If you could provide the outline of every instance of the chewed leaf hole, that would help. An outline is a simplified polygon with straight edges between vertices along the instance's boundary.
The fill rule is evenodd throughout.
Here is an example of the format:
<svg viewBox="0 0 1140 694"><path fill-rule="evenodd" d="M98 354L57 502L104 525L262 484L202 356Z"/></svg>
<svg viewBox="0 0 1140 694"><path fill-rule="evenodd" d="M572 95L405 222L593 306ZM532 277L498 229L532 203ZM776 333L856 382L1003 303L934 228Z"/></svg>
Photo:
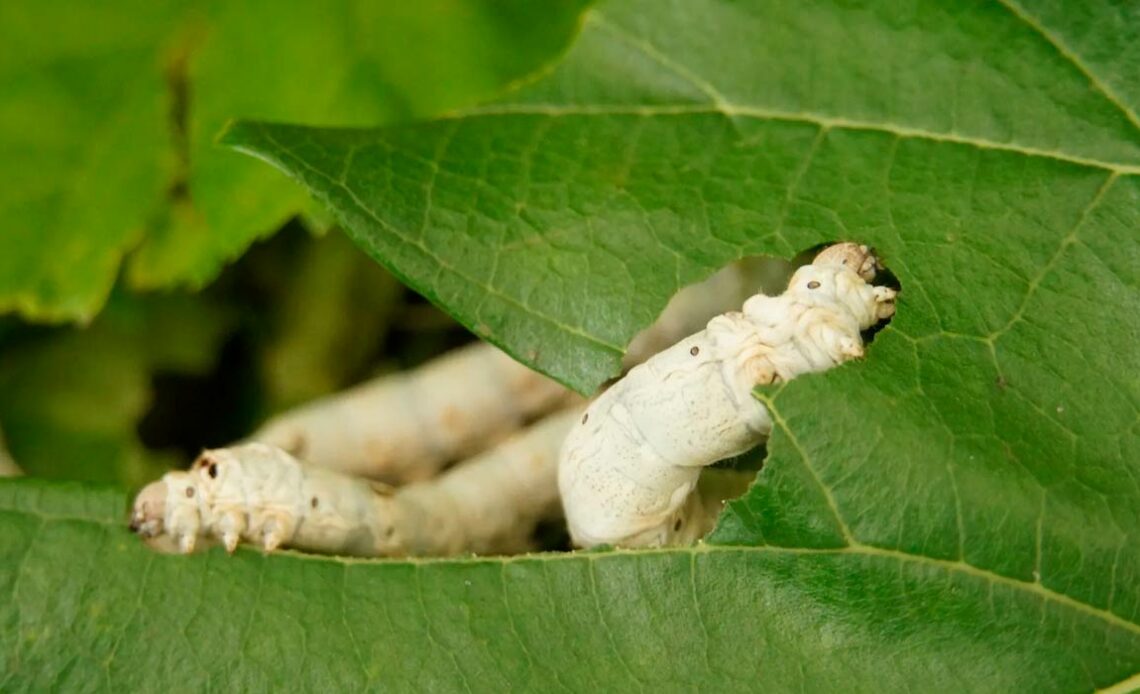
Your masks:
<svg viewBox="0 0 1140 694"><path fill-rule="evenodd" d="M629 369L684 338L703 329L709 320L717 315L730 311L738 311L747 299L758 292L773 295L781 293L797 266L810 262L811 256L807 256L801 261L799 256L792 260L766 255L757 255L742 258L732 262L702 281L685 286L676 292L653 324L636 335L628 346L623 362L623 370Z"/></svg>
<svg viewBox="0 0 1140 694"><path fill-rule="evenodd" d="M703 331L713 317L734 311L744 322L754 321L760 332L784 323L791 333L759 351L772 370L752 372L745 378L761 392L782 386L786 379L824 370L864 355L864 350L889 321L895 309L895 294L902 288L896 275L886 268L880 256L867 246L833 241L805 249L789 260L770 256L751 256L732 262L703 281L681 288L671 299L655 323L632 340L623 366L628 370L677 343ZM765 441L746 452L711 464L700 477L701 499L726 503L744 493L764 467L767 451ZM730 370L755 359L756 344L734 356L721 344L719 356ZM695 359L705 354L700 344L687 346L681 351ZM854 282L832 269L836 265L847 266L858 275ZM792 291L784 301L750 300L758 294L775 298ZM852 317L865 327L857 336L849 330ZM682 398L690 403L700 399L690 386ZM869 293L867 285L895 290ZM835 319L826 318L835 311Z"/></svg>

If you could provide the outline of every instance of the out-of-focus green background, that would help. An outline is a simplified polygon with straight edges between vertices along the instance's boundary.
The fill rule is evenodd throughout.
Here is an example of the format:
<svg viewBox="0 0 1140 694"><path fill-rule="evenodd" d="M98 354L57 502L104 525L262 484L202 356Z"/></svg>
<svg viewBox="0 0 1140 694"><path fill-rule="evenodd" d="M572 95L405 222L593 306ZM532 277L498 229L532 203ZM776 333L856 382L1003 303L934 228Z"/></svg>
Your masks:
<svg viewBox="0 0 1140 694"><path fill-rule="evenodd" d="M385 371L414 364L468 338L452 321L403 287L352 245L298 188L259 162L215 146L212 139L230 118L243 117L336 125L375 125L436 116L489 98L553 62L572 40L585 4L582 0L424 0L420 2L215 2L114 0L101 3L17 0L0 4L0 287L0 427L12 456L28 475L140 485L170 466L184 465L199 449L239 438L269 414Z"/></svg>

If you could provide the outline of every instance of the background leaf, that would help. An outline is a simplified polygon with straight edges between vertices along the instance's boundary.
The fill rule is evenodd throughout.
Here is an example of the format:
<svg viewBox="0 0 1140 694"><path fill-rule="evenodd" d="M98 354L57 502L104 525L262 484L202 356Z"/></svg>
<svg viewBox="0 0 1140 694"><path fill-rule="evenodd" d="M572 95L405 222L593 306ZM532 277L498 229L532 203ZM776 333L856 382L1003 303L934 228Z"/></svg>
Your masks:
<svg viewBox="0 0 1140 694"><path fill-rule="evenodd" d="M142 244L130 263L129 277L134 287L203 286L255 239L272 233L303 207L303 193L242 158L213 146L213 138L226 120L239 114L307 122L380 123L433 114L483 98L556 57L572 36L583 0L559 0L537 7L524 1L436 0L411 6L344 0L330 3L274 2L230 3L120 0L79 9L67 2L8 2L0 13L0 212L10 223L0 239L0 312L16 310L37 320L90 319L106 300L124 254Z"/></svg>

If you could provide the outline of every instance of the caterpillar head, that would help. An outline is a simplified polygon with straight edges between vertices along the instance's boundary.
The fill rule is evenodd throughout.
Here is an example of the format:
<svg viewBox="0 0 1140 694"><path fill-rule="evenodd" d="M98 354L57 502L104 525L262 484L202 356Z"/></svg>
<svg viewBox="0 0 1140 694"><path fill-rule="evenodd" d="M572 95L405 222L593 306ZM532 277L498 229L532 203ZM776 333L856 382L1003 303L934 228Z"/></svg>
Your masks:
<svg viewBox="0 0 1140 694"><path fill-rule="evenodd" d="M843 266L852 270L865 281L870 282L882 267L874 253L868 246L847 242L841 242L823 249L815 258L812 263L813 266Z"/></svg>
<svg viewBox="0 0 1140 694"><path fill-rule="evenodd" d="M166 483L161 480L149 484L138 494L133 505L129 525L130 530L145 538L155 537L163 532L168 490Z"/></svg>

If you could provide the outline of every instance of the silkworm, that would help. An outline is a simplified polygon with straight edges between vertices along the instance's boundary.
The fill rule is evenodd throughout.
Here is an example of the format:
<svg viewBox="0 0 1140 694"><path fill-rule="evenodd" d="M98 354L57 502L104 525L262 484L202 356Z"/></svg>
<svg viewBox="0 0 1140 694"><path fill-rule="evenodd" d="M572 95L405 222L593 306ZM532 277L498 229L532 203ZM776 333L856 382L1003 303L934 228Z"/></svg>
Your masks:
<svg viewBox="0 0 1140 694"><path fill-rule="evenodd" d="M576 396L554 381L527 368L488 343L476 343L444 355L413 371L385 376L330 397L323 398L273 418L248 439L269 444L325 468L394 484L430 478L448 463L468 457L508 435L528 421L576 400Z"/></svg>
<svg viewBox="0 0 1140 694"><path fill-rule="evenodd" d="M654 547L691 541L704 508L695 491L703 467L749 450L767 438L772 424L767 408L751 394L755 387L827 369L864 355L861 331L894 314L896 291L870 285L878 261L866 247L844 242L823 250L811 264L797 270L781 296L755 295L743 303L743 310L716 316L703 329L637 366L590 404L566 439L560 455L558 484L572 539L582 548L603 544L630 547Z"/></svg>
<svg viewBox="0 0 1140 694"><path fill-rule="evenodd" d="M537 522L558 514L556 471L559 444L579 414L578 410L553 414L495 447L436 478L395 489L305 463L279 448L258 442L205 451L188 471L172 472L140 491L131 512L131 529L146 538L170 541L177 552L190 553L205 538L220 540L230 553L244 540L271 551L283 546L316 552L360 556L443 556L464 553L512 553L527 550Z"/></svg>

